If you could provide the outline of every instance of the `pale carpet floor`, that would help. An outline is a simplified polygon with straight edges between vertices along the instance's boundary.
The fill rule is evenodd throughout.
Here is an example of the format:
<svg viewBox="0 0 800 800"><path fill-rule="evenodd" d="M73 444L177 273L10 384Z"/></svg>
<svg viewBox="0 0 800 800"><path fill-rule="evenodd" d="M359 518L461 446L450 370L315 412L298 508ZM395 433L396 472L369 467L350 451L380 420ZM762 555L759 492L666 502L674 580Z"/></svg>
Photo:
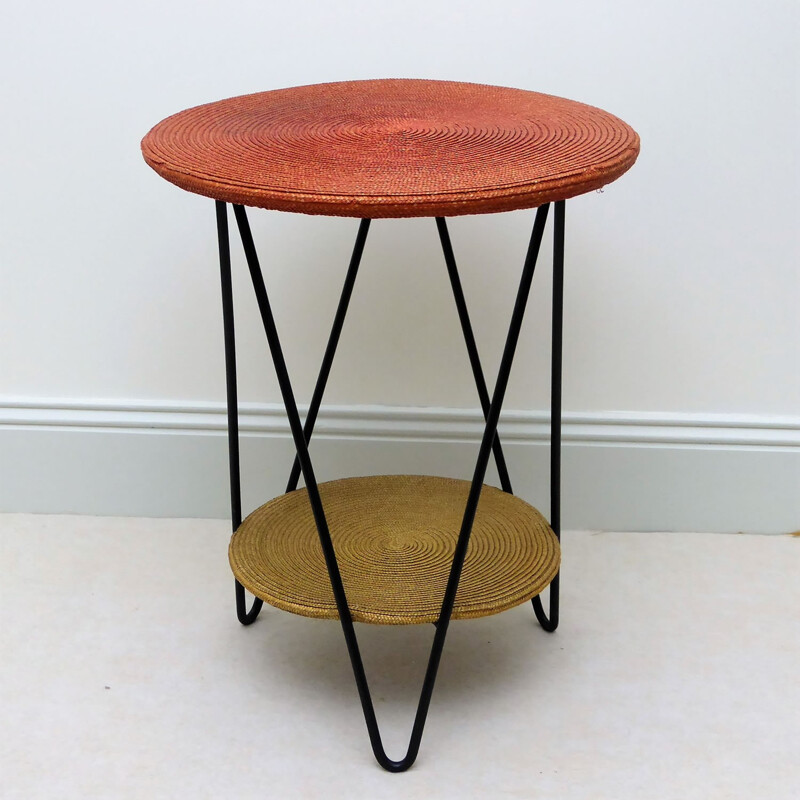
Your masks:
<svg viewBox="0 0 800 800"><path fill-rule="evenodd" d="M452 623L418 761L408 774L385 774L373 760L338 623L310 620L265 607L256 625L243 629L234 618L232 580L226 560L227 524L221 521L0 515L0 796L3 800L269 798L585 798L593 800L635 798L786 800L800 798L800 538L703 534L567 533L564 542L562 625L553 636L540 631L528 604L492 618ZM388 750L396 758L403 753L434 627L385 628L357 625Z"/></svg>

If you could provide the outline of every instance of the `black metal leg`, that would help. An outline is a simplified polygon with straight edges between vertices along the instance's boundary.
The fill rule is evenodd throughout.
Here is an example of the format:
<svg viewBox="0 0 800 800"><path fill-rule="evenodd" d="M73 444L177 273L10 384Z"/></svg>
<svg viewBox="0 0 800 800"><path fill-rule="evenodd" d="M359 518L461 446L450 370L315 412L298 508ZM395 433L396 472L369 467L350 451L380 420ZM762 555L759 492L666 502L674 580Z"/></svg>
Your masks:
<svg viewBox="0 0 800 800"><path fill-rule="evenodd" d="M416 757L449 624L484 479L496 434L498 422L523 319L548 212L549 205L543 205L537 212L499 369L497 379L488 414L460 532L437 626L408 753Z"/></svg>
<svg viewBox="0 0 800 800"><path fill-rule="evenodd" d="M447 226L445 218L436 218L436 222L455 302L471 365L484 417L487 421L490 407L490 399L475 340ZM512 488L498 433L496 434L492 446L502 490L513 495Z"/></svg>
<svg viewBox="0 0 800 800"><path fill-rule="evenodd" d="M551 527L560 541L560 456L561 434L561 374L563 286L564 233L565 201L558 201L555 205L552 353L551 406L551 464L550 469ZM437 226L454 297L484 417L488 419L490 401L488 391L475 340L445 219L436 217ZM537 619L545 630L552 632L557 628L559 617L559 573L550 584L550 616L545 615L540 596L533 597L532 602ZM492 446L502 489L509 493L513 492L499 437L497 433Z"/></svg>
<svg viewBox="0 0 800 800"><path fill-rule="evenodd" d="M309 443L320 407L342 329L361 260L370 224L370 219L363 219L360 224L353 252L325 352L304 425L305 444ZM296 455L288 481L286 493L296 489L301 470L299 459Z"/></svg>
<svg viewBox="0 0 800 800"><path fill-rule="evenodd" d="M217 202L217 216L220 252L228 398L228 419L232 525L234 531L240 526L242 517L241 510L237 400L235 343L228 229L226 204ZM304 427L305 438L308 443L312 434L344 321L363 252L370 221L366 218L361 223L339 303ZM252 609L247 612L245 590L239 582L235 581L237 617L243 624L248 625L255 621L263 605L262 599L254 598ZM286 491L291 491L296 488L300 473L299 459L295 458Z"/></svg>
<svg viewBox="0 0 800 800"><path fill-rule="evenodd" d="M552 324L551 410L550 489L551 515L551 527L560 542L561 525L560 518L561 450L561 397L562 373L563 282L564 277L565 201L555 202L554 226L553 277ZM533 609L540 624L545 631L554 632L559 624L560 571L552 581L549 588L550 611L548 616L544 611L540 595L532 598Z"/></svg>
<svg viewBox="0 0 800 800"><path fill-rule="evenodd" d="M484 479L496 434L497 425L507 385L546 221L548 205L538 209L494 391L487 413L487 421L481 444L437 626L406 755L400 760L389 759L384 750L343 584L308 450L307 437L300 419L246 213L242 206L233 206L265 331L287 413L300 467L302 471L351 662L374 755L381 766L392 772L404 771L412 765L418 752L442 652Z"/></svg>
<svg viewBox="0 0 800 800"><path fill-rule="evenodd" d="M235 532L241 524L241 499L238 424L238 407L234 318L228 222L226 204L216 200L216 209L221 277L226 374L228 425L228 437L232 531ZM263 600L254 597L252 608L247 612L245 589L237 580L235 584L235 591L237 618L244 625L252 624L256 619L263 605Z"/></svg>
<svg viewBox="0 0 800 800"><path fill-rule="evenodd" d="M399 764L387 758L382 746L376 719L352 620L326 520L303 429L294 396L252 236L244 207L234 204L234 210L264 327L286 410L300 465L308 493L335 599L374 752L381 765L390 770L398 768Z"/></svg>

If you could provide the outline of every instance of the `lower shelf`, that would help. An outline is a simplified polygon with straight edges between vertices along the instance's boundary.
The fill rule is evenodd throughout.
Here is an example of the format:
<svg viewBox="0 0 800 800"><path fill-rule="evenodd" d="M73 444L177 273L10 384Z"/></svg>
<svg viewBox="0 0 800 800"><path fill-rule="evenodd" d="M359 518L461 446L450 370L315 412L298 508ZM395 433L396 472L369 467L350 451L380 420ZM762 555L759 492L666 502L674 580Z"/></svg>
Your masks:
<svg viewBox="0 0 800 800"><path fill-rule="evenodd" d="M471 484L467 481L414 475L349 478L318 485L353 620L381 624L427 623L437 621ZM527 502L484 484L452 615L455 620L491 615L521 604L542 591L556 575L560 561L559 543L544 517ZM236 579L251 593L276 607L310 617L337 619L338 615L306 489L300 489L271 500L248 516L232 537L228 555Z"/></svg>

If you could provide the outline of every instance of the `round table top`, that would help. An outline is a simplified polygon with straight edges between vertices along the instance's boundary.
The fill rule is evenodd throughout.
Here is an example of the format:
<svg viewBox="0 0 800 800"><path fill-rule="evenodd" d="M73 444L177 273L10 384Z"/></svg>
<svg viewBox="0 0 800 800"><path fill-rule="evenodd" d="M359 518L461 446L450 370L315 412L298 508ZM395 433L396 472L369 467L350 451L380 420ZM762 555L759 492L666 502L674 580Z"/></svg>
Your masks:
<svg viewBox="0 0 800 800"><path fill-rule="evenodd" d="M186 190L223 201L264 208L332 216L379 217L450 216L528 208L602 188L632 167L639 153L639 139L634 130L618 118L600 109L565 99L523 90L466 83L401 79L390 79L309 85L236 97L185 110L160 122L141 141L145 160L160 176Z"/></svg>

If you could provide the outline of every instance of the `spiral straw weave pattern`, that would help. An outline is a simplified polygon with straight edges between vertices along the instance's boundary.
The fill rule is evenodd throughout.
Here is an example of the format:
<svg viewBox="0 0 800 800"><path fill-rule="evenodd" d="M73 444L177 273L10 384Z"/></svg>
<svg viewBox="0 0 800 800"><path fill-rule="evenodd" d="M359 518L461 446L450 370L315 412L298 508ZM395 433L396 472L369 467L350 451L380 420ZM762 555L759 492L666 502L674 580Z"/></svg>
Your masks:
<svg viewBox="0 0 800 800"><path fill-rule="evenodd" d="M522 90L466 83L392 79L311 85L241 96L189 109L159 122L141 141L146 162L165 179L186 190L228 202L271 209L338 216L377 217L447 216L528 208L578 195L608 184L630 168L638 156L639 137L627 124L600 109L557 97Z"/></svg>
<svg viewBox="0 0 800 800"><path fill-rule="evenodd" d="M372 623L407 624L437 621L469 492L469 481L426 476L400 475L342 479L318 485L353 620ZM559 543L543 516L525 501L490 486L483 487L452 616L461 619L491 615L520 604L542 591L557 573L560 561ZM337 619L338 613L306 490L302 489L273 499L249 515L230 540L229 558L235 576L250 592L276 607L310 617Z"/></svg>

